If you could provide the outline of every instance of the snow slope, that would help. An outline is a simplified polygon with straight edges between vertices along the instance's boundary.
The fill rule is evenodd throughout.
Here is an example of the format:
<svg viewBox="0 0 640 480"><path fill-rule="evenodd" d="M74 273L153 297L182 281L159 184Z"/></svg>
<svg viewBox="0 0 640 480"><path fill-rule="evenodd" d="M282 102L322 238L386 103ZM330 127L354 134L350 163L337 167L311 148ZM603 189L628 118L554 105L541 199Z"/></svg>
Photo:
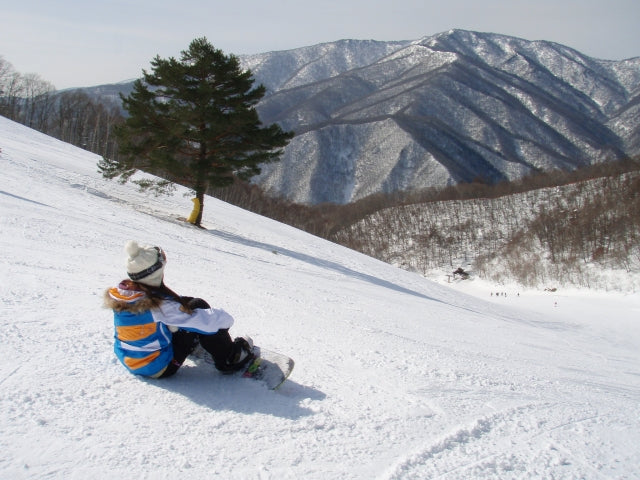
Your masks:
<svg viewBox="0 0 640 480"><path fill-rule="evenodd" d="M503 298L467 295L459 284L452 289L215 200L207 199L203 231L173 220L189 212L191 201L183 195L157 198L102 179L96 171L98 157L0 118L0 456L0 478L283 479L553 478L640 479L640 302L638 294L624 296L516 293ZM162 246L168 254L167 283L177 291L205 298L235 315L234 334L250 333L257 344L291 355L297 362L291 378L280 390L271 393L256 382L217 374L209 365L190 362L175 377L162 381L141 380L127 373L112 354L112 313L101 308L103 290L123 278L124 244L129 238Z"/></svg>

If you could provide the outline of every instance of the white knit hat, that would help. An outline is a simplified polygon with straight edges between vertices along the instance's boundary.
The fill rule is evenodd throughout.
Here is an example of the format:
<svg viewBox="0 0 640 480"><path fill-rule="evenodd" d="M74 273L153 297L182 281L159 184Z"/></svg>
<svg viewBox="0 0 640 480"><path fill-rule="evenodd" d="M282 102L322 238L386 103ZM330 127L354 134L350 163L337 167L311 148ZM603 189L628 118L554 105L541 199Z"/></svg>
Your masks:
<svg viewBox="0 0 640 480"><path fill-rule="evenodd" d="M126 267L129 278L134 281L151 286L160 286L163 280L166 257L163 251L159 247L149 246L140 246L137 242L130 240L125 244L125 250L128 255L126 263Z"/></svg>

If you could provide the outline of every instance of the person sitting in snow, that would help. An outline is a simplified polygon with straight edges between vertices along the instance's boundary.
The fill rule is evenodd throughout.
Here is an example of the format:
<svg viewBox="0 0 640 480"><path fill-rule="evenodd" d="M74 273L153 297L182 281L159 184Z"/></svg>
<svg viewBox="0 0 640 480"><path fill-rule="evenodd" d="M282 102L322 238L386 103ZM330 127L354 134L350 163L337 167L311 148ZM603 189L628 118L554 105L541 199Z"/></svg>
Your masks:
<svg viewBox="0 0 640 480"><path fill-rule="evenodd" d="M105 292L105 306L112 309L114 313L115 341L114 350L121 363L134 374L155 378L164 378L175 374L186 359L199 345L212 356L216 368L223 373L232 373L241 369L254 357L252 339L239 337L232 341L228 330L234 323L233 317L224 310L211 308L203 299L177 295L164 284L164 270L167 257L161 248L152 246L140 246L136 241L128 241L124 247L127 254L126 269L129 278Z"/></svg>

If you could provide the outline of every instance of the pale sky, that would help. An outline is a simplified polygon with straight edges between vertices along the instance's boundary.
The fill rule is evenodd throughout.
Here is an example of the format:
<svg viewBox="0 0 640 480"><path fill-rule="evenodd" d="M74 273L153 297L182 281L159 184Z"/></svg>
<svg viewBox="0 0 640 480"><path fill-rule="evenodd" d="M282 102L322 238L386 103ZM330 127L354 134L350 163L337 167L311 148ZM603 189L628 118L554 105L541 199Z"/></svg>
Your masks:
<svg viewBox="0 0 640 480"><path fill-rule="evenodd" d="M549 40L563 44L595 58L615 60L640 56L640 0L262 0L92 0L0 0L0 55L20 73L36 73L59 89L113 83L141 76L142 69L149 69L149 62L156 55L178 58L194 38L204 37L227 54L241 55L291 49L344 39L413 40L456 28L509 35L531 40Z"/></svg>

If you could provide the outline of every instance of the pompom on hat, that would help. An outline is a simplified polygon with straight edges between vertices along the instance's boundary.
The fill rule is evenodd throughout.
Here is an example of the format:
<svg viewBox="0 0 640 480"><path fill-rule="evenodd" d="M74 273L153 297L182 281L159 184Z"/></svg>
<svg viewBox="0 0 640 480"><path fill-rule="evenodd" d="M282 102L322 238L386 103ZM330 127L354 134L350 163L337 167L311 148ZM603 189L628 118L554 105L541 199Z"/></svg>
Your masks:
<svg viewBox="0 0 640 480"><path fill-rule="evenodd" d="M125 244L125 251L128 256L126 263L126 267L129 278L132 280L146 285L158 287L162 284L166 262L166 257L161 248L153 246L140 246L137 242L130 240Z"/></svg>

